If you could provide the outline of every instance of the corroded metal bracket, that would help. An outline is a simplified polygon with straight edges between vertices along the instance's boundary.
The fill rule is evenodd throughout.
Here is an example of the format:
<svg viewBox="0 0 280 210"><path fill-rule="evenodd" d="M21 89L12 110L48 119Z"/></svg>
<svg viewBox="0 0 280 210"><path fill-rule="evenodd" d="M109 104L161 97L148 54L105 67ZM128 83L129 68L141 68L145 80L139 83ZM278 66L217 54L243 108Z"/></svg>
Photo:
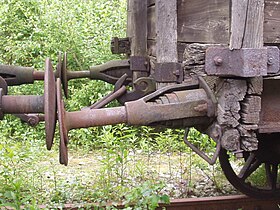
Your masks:
<svg viewBox="0 0 280 210"><path fill-rule="evenodd" d="M182 83L184 75L183 69L181 64L180 63L172 62L169 62L165 63L156 63L155 68L155 76L154 74L155 79L157 82L166 83Z"/></svg>
<svg viewBox="0 0 280 210"><path fill-rule="evenodd" d="M278 74L280 70L279 59L279 49L276 47L271 46L271 47L257 49L253 48L244 48L237 50L231 50L228 48L215 47L211 47L206 50L206 57L205 70L207 74L212 76L231 77L233 76L238 77L252 77L272 75Z"/></svg>
<svg viewBox="0 0 280 210"><path fill-rule="evenodd" d="M141 56L130 56L130 68L132 72L135 71L144 72L148 72L148 73L150 72L149 59L147 57Z"/></svg>

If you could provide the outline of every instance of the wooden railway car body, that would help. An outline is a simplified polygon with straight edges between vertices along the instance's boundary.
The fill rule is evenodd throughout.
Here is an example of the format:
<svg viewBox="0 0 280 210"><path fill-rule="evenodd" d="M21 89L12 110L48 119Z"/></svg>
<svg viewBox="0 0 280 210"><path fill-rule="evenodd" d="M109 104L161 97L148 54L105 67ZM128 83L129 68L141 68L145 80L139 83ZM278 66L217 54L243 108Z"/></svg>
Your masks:
<svg viewBox="0 0 280 210"><path fill-rule="evenodd" d="M220 138L222 150L220 157L223 170L231 183L243 192L253 196L279 196L278 171L278 165L280 158L279 136L280 128L280 95L280 68L279 64L280 28L280 0L274 0L176 0L167 1L161 0L150 0L144 1L128 0L128 17L127 34L131 44L130 52L132 57L136 56L148 57L151 64L150 75L157 82L157 88L180 83L189 83L195 75L204 78L217 101L217 113L215 122L220 126L222 134ZM250 181L245 180L263 164L265 169L267 181L267 190L260 187L252 187ZM225 150L232 151L237 157L245 159L243 167L239 173L234 172L228 160ZM177 78L169 76L167 72L175 74L174 68L167 63L183 63L183 78L181 82L177 68ZM147 76L147 74L136 70L132 80Z"/></svg>

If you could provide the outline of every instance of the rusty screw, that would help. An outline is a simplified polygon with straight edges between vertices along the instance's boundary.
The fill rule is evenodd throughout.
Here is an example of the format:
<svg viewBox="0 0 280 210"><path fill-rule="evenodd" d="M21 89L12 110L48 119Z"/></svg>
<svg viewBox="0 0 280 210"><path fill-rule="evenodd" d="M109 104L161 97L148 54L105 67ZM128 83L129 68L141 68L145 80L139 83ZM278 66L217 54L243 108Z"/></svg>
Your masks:
<svg viewBox="0 0 280 210"><path fill-rule="evenodd" d="M35 127L39 122L40 121L38 116L32 115L33 116L29 116L28 123L30 126Z"/></svg>
<svg viewBox="0 0 280 210"><path fill-rule="evenodd" d="M175 76L179 77L180 75L180 70L177 69L174 73Z"/></svg>
<svg viewBox="0 0 280 210"><path fill-rule="evenodd" d="M223 61L222 57L218 56L217 56L215 57L214 58L214 62L216 66L221 66L223 62Z"/></svg>
<svg viewBox="0 0 280 210"><path fill-rule="evenodd" d="M273 58L271 57L269 57L267 63L269 65L273 65Z"/></svg>

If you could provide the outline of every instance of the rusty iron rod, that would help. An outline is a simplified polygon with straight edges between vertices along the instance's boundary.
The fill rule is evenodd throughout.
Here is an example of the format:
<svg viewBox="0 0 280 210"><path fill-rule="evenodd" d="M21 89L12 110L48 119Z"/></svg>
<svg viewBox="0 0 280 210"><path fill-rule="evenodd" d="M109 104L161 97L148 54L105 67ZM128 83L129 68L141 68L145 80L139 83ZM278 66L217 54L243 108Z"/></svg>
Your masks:
<svg viewBox="0 0 280 210"><path fill-rule="evenodd" d="M112 92L106 96L101 100L95 103L88 108L92 109L98 109L103 107L115 99L119 97L125 93L126 92L126 88L127 87L123 86L121 88L113 92Z"/></svg>
<svg viewBox="0 0 280 210"><path fill-rule="evenodd" d="M85 78L90 78L90 71L86 70L82 70L84 71L67 71L67 79L68 81L72 79Z"/></svg>
<svg viewBox="0 0 280 210"><path fill-rule="evenodd" d="M2 107L1 107L3 112L9 114L31 113L44 113L44 96L33 96L29 95L31 96L2 96Z"/></svg>
<svg viewBox="0 0 280 210"><path fill-rule="evenodd" d="M33 71L33 76L34 80L44 80L44 76L45 72L43 71Z"/></svg>
<svg viewBox="0 0 280 210"><path fill-rule="evenodd" d="M126 108L124 107L117 107L115 108L108 108L98 109L86 110L71 112L67 112L65 113L65 117L66 125L68 130L80 128L85 128L97 126L112 125L118 124L121 123L126 123L127 121L127 117Z"/></svg>

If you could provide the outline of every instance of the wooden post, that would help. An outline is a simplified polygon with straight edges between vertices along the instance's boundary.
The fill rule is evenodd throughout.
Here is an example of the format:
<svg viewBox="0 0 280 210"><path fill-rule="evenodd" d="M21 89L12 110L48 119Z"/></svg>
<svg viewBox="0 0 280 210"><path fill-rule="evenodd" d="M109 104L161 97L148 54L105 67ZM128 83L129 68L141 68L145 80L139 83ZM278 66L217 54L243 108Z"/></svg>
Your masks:
<svg viewBox="0 0 280 210"><path fill-rule="evenodd" d="M222 141L223 146L227 148L236 150L245 149L249 151L257 149L258 142L256 136L256 130L257 130L260 117L259 116L261 108L261 99L260 95L262 92L263 87L262 82L262 77L258 77L245 80L237 80L239 79L230 80L226 79L222 81L219 95L224 96L219 99L219 104L218 121L220 118L220 123L224 123L225 128L228 132L232 132L236 137L236 130L238 130L239 135L239 140L241 140L241 145L235 140L235 148L232 148L234 145L230 144L231 138L228 139L224 134ZM263 48L263 34L264 12L264 0L232 0L231 17L231 24L230 49L233 50L237 50L243 48ZM239 123L233 126L226 123L232 121L229 119L233 119ZM232 84L229 91L228 89L228 83ZM238 97L233 97L237 92L238 89Z"/></svg>
<svg viewBox="0 0 280 210"><path fill-rule="evenodd" d="M178 62L177 39L177 0L155 0L156 16L156 26L157 36L156 40L157 42L156 47L156 51L157 63L168 63L172 62L176 63ZM169 84L164 82L163 84L159 84L158 88Z"/></svg>
<svg viewBox="0 0 280 210"><path fill-rule="evenodd" d="M130 37L131 41L131 56L147 56L147 0L128 0L128 23L129 29L127 32L128 37ZM133 74L133 81L134 81L138 78L144 76L148 76L148 72L134 71Z"/></svg>

